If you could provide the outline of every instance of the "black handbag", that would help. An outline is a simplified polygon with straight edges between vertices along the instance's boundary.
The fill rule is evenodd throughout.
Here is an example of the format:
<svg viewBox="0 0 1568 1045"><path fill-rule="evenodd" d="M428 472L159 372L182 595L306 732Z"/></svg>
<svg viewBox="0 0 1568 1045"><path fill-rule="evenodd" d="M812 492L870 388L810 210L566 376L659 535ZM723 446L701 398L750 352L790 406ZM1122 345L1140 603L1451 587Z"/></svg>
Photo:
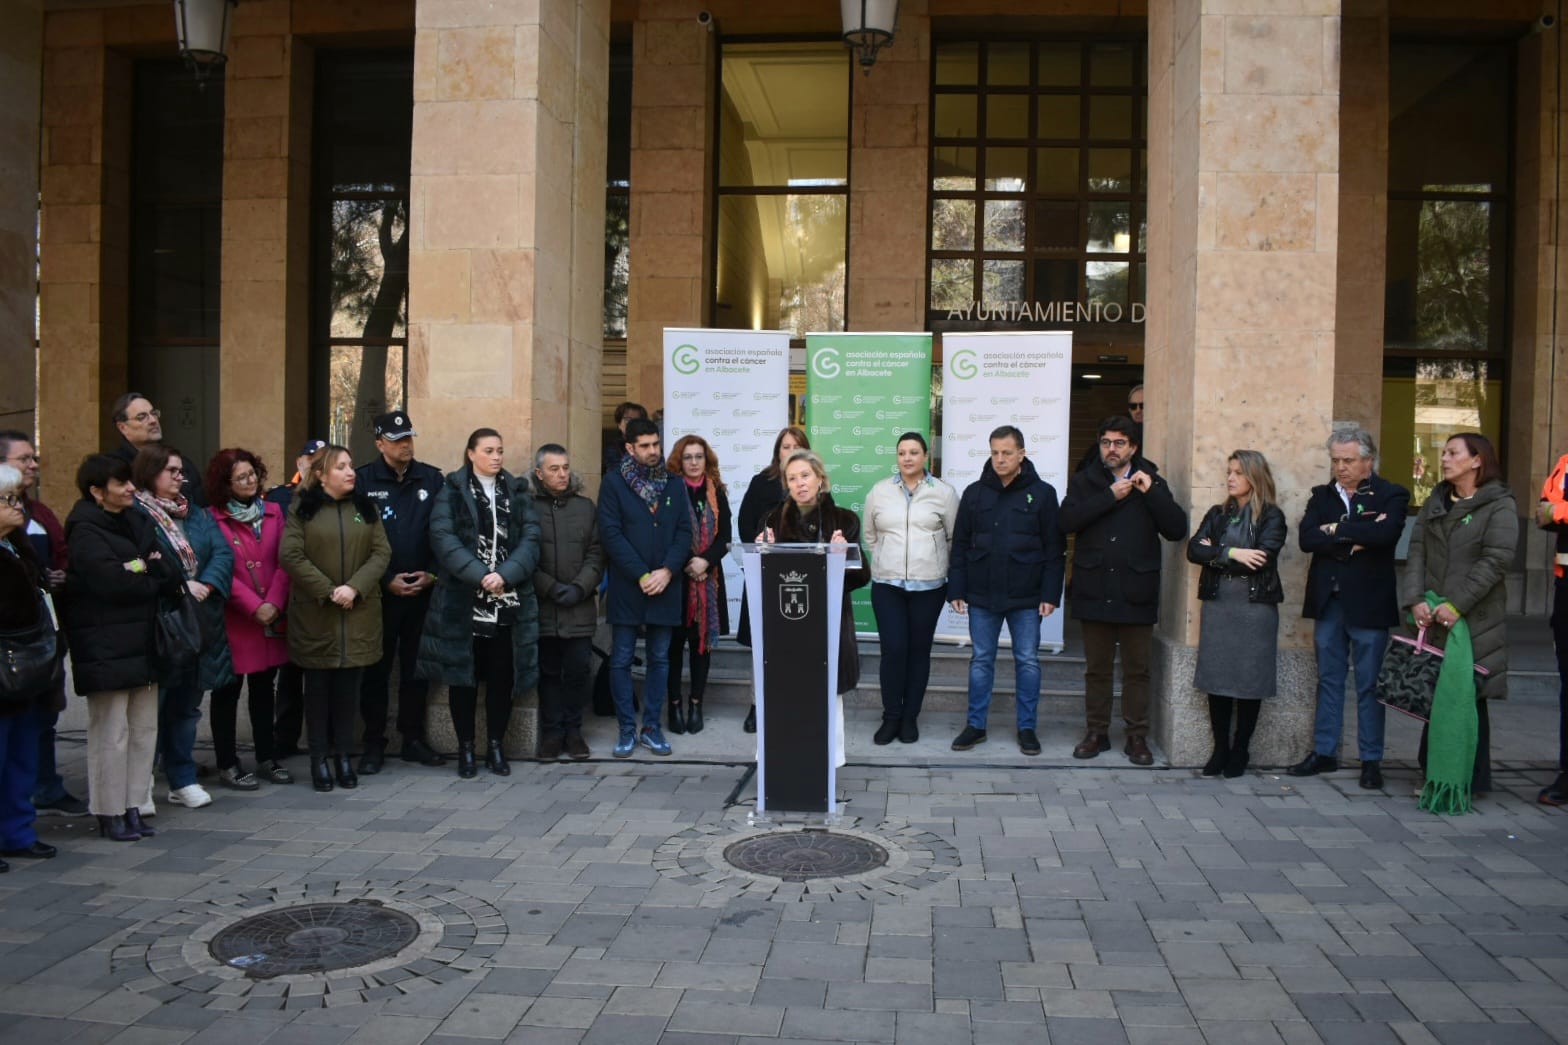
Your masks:
<svg viewBox="0 0 1568 1045"><path fill-rule="evenodd" d="M161 608L156 618L155 635L155 660L161 677L165 679L182 673L195 667L202 645L202 626L195 600L182 590L179 596Z"/></svg>
<svg viewBox="0 0 1568 1045"><path fill-rule="evenodd" d="M1377 678L1376 686L1379 702L1392 709L1423 721L1429 720L1436 687L1442 667L1444 654L1442 650L1425 642L1427 628L1420 628L1414 638L1402 634L1392 636ZM1477 689L1491 673L1478 664L1475 669Z"/></svg>
<svg viewBox="0 0 1568 1045"><path fill-rule="evenodd" d="M51 691L63 683L64 668L58 635L46 603L39 597L39 622L30 628L0 631L0 703L13 704L31 701Z"/></svg>

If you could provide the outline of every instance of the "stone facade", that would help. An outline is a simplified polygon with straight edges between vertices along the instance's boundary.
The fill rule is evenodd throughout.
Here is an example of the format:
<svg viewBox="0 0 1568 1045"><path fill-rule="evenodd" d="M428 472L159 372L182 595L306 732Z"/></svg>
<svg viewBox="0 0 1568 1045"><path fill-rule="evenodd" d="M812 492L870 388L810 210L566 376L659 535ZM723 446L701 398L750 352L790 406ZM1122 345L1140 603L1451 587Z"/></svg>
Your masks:
<svg viewBox="0 0 1568 1045"><path fill-rule="evenodd" d="M0 207L0 371L6 374L5 388L0 391L0 427L32 431L35 420L35 375L34 325L38 171L37 154L43 59L43 16L40 0L18 0L0 9L0 96L8 100L0 119L0 182L9 188Z"/></svg>

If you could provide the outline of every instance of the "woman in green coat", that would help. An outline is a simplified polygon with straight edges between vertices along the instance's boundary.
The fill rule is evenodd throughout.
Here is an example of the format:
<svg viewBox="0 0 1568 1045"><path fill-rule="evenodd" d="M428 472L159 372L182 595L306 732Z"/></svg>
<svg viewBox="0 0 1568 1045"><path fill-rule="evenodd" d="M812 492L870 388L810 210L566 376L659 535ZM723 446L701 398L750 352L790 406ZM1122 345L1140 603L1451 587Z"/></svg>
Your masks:
<svg viewBox="0 0 1568 1045"><path fill-rule="evenodd" d="M1490 791L1489 730L1486 700L1506 697L1507 648L1505 627L1506 599L1505 576L1515 556L1520 526L1515 498L1501 480L1502 472L1496 451L1485 435L1461 432L1449 438L1441 454L1442 479L1421 509L1411 538L1408 557L1400 588L1400 603L1409 609L1418 627L1428 627L1428 641L1442 645L1449 629L1462 617L1468 625L1475 663L1489 673L1477 692L1477 745L1471 794ZM1431 590L1444 601L1434 610L1428 607L1423 593ZM1421 762L1425 769L1426 732L1422 733Z"/></svg>
<svg viewBox="0 0 1568 1045"><path fill-rule="evenodd" d="M477 775L474 739L479 683L486 688L487 767L501 777L511 773L503 747L513 702L538 684L539 607L532 579L540 558L540 526L527 479L503 470L503 439L494 429L482 428L471 433L465 451L468 464L447 476L432 512L429 540L439 566L439 577L423 629L417 673L421 678L448 684L450 712L459 744L458 775L466 779Z"/></svg>
<svg viewBox="0 0 1568 1045"><path fill-rule="evenodd" d="M304 670L304 695L313 783L317 791L331 791L334 786L356 788L357 780L346 750L353 736L362 669L379 661L382 652L381 579L391 559L390 545L375 504L355 490L355 474L349 450L341 446L329 446L314 458L289 509L278 560L291 579L287 630L291 660Z"/></svg>

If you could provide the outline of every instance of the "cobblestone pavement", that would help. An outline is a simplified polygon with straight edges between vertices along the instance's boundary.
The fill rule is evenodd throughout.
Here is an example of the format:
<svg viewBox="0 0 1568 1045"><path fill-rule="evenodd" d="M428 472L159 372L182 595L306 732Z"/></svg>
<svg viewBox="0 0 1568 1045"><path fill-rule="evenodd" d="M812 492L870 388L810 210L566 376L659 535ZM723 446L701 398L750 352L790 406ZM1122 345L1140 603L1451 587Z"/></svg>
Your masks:
<svg viewBox="0 0 1568 1045"><path fill-rule="evenodd" d="M355 791L318 795L302 784L221 796L209 809L160 808L157 838L122 845L89 837L89 820L44 820L58 860L13 863L0 882L0 1040L31 1043L305 1045L491 1042L718 1045L783 1041L1088 1045L1218 1043L1509 1043L1568 1041L1568 815L1532 803L1550 772L1543 764L1501 763L1497 790L1470 817L1438 818L1415 811L1413 769L1391 765L1386 793L1358 791L1353 772L1299 782L1268 773L1215 782L1182 770L848 766L839 777L848 802L844 833L880 844L887 859L851 877L791 883L726 868L725 847L749 835L747 766L639 760L516 765L509 780L391 764ZM244 913L347 900L400 910L418 924L418 939L397 957L344 972L257 980L210 957L206 942Z"/></svg>

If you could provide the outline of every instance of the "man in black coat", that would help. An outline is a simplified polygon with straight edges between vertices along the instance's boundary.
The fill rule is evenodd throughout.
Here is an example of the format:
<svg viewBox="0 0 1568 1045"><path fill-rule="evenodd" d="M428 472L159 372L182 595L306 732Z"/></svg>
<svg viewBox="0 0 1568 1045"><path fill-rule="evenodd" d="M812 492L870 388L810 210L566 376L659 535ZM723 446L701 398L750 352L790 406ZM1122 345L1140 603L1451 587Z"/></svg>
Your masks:
<svg viewBox="0 0 1568 1045"><path fill-rule="evenodd" d="M374 419L375 445L380 456L356 470L356 489L377 504L393 552L382 582L383 655L380 661L364 672L360 703L365 732L360 774L378 774L384 763L390 678L394 656L400 662L397 727L402 737L402 760L432 766L444 765L445 759L431 748L425 737L428 683L415 675L420 640L436 577L429 535L431 513L445 478L437 468L414 459L416 429L405 411L392 411Z"/></svg>
<svg viewBox="0 0 1568 1045"><path fill-rule="evenodd" d="M969 485L962 494L949 559L948 598L955 611L967 615L972 646L966 725L951 745L960 752L984 742L1001 627L1006 622L1012 643L1016 685L1017 742L1023 755L1038 755L1041 749L1036 733L1040 680L1038 657L1040 622L1060 605L1065 569L1065 542L1057 523L1058 499L1055 489L1041 478L1025 455L1024 435L1010 424L990 434L990 458L977 481Z"/></svg>
<svg viewBox="0 0 1568 1045"><path fill-rule="evenodd" d="M163 433L161 427L161 413L143 393L131 391L120 396L111 407L111 418L121 437L119 444L104 452L132 464L140 450L146 446L163 442ZM188 457L185 461L186 473L181 484L181 493L192 506L205 507L205 498L202 487L203 465Z"/></svg>
<svg viewBox="0 0 1568 1045"><path fill-rule="evenodd" d="M1108 749L1114 658L1120 645L1123 677L1122 708L1126 737L1124 752L1134 765L1147 766L1154 761L1147 744L1152 630L1157 619L1162 553L1159 540L1180 541L1187 536L1187 514L1155 467L1140 455L1139 427L1128 417L1111 417L1099 424L1100 462L1078 471L1072 478L1058 518L1064 532L1077 534L1069 595L1073 618L1082 623L1086 661L1085 669L1087 734L1074 750L1074 758L1089 759Z"/></svg>
<svg viewBox="0 0 1568 1045"><path fill-rule="evenodd" d="M1287 772L1296 777L1336 771L1343 721L1347 667L1353 660L1358 698L1358 750L1361 761L1360 786L1371 790L1383 787L1380 769L1384 736L1384 708L1377 700L1376 682L1388 640L1388 630L1400 621L1396 585L1395 549L1402 536L1410 491L1375 474L1376 448L1371 434L1359 426L1336 429L1327 441L1335 481L1314 487L1298 529L1300 548L1312 556L1307 582L1303 616L1313 620L1318 681L1313 750Z"/></svg>

